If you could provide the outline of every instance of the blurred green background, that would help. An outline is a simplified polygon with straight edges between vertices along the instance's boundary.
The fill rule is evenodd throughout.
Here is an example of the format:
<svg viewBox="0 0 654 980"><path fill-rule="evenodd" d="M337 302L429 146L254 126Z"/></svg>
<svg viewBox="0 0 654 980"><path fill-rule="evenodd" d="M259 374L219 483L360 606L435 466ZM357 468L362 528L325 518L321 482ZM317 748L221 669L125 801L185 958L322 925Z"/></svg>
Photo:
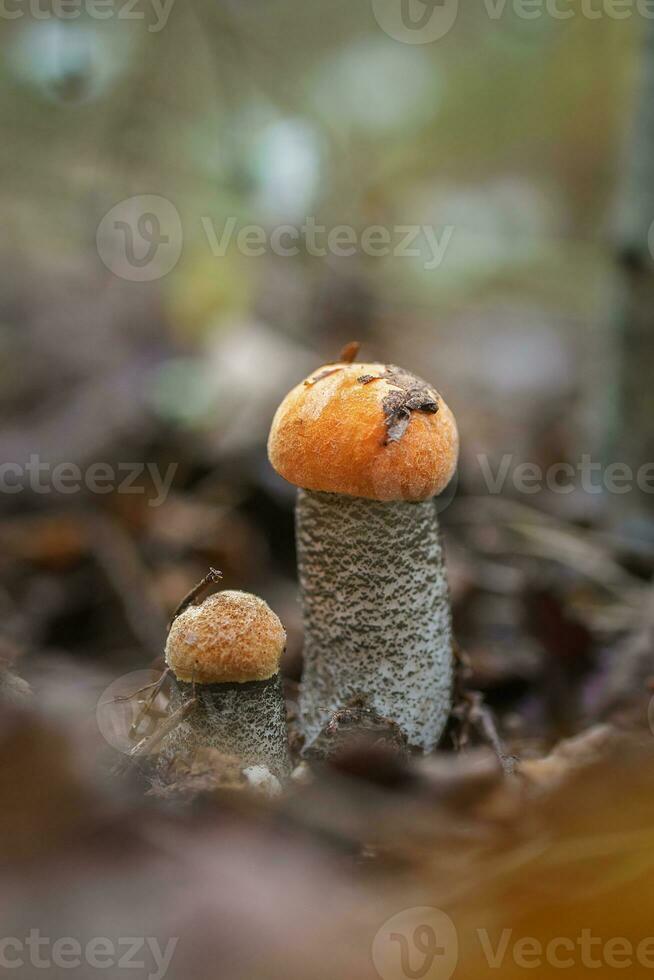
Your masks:
<svg viewBox="0 0 654 980"><path fill-rule="evenodd" d="M303 351L309 364L336 356L342 341L361 338L366 356L396 359L428 376L453 404L464 433L464 464L473 479L475 451L533 453L544 424L565 442L580 438L587 450L601 442L613 405L602 381L612 277L611 223L633 100L643 18L586 17L522 19L509 3L495 20L483 4L461 8L451 31L431 44L403 44L383 31L371 3L175 2L164 11L143 0L135 7L104 7L101 21L82 8L75 19L36 18L14 0L21 17L2 21L2 184L4 300L1 323L7 409L33 414L42 395L58 404L76 394L68 373L81 382L135 352L150 363L137 380L149 412L169 422L220 438L232 419L232 387L248 400L245 363L260 350L251 378L278 393L304 371L291 358ZM426 242L419 256L326 255L243 255L234 238L219 255L215 243L229 219L270 230L286 222L299 227L309 215L326 228L431 225L439 238L447 227L453 229L439 268L425 268ZM172 203L181 221L182 253L170 273L145 284L111 274L99 256L95 236L105 213L134 195L160 195ZM35 338L25 321L49 318ZM104 251L125 247L120 232ZM60 453L75 459L76 446L59 446ZM262 432L269 419L257 411Z"/></svg>
<svg viewBox="0 0 654 980"><path fill-rule="evenodd" d="M307 3L203 0L129 4L6 0L1 16L0 160L3 227L0 304L0 459L24 466L35 453L42 464L149 463L175 475L169 492L159 501L145 470L135 493L0 493L0 562L10 646L99 655L134 663L161 652L167 614L211 563L223 568L227 586L256 589L275 605L289 627L289 674L298 676L301 639L294 578L292 490L272 473L264 448L272 414L288 388L352 340L362 341L362 358L397 362L435 383L457 416L463 442L456 503L442 514L449 539L452 592L479 572L479 548L496 557L488 481L506 455L544 467L581 458L646 461L652 426L622 417L623 339L620 317L635 260L620 238L618 215L629 169L646 20L634 5L625 17L570 4L571 18L523 17L515 4L415 5L408 12L455 18L449 30L427 43L409 43L395 28L399 1ZM509 478L500 496L578 527L615 525L614 504L629 512L637 499L574 488L571 493L520 492ZM636 243L637 268L647 254L648 203L636 201L645 230ZM361 244L379 228L390 244L383 255ZM647 512L638 501L637 548L644 547ZM306 241L306 224L323 227L319 250ZM651 364L639 354L640 388L648 391ZM614 438L627 430L636 439L616 457ZM345 234L339 246L324 249L327 234ZM467 533L478 512L489 527ZM252 225L257 245L239 236ZM408 228L411 254L402 254Z"/></svg>

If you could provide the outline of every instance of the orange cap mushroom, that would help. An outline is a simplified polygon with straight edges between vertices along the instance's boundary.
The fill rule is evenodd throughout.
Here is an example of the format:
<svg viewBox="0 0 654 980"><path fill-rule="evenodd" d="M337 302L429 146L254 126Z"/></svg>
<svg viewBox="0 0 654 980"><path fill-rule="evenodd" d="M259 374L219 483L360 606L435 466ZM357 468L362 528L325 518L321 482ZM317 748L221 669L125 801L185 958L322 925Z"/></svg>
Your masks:
<svg viewBox="0 0 654 980"><path fill-rule="evenodd" d="M428 499L445 489L457 466L459 441L455 419L450 409L434 388L414 375L392 365L338 362L319 369L289 392L277 410L271 428L268 445L269 458L275 470L290 483L308 490L329 492L382 501L418 501Z"/></svg>
<svg viewBox="0 0 654 980"><path fill-rule="evenodd" d="M254 595L238 591L225 590L212 595L196 606L190 606L175 619L171 627L166 646L166 661L179 680L203 684L238 683L268 679L278 672L280 659L286 643L286 635L283 625L264 600Z"/></svg>
<svg viewBox="0 0 654 980"><path fill-rule="evenodd" d="M192 765L197 753L206 749L216 749L224 755L238 757L248 782L267 788L266 773L271 774L272 782L285 778L290 771L285 704L279 667L286 640L285 628L265 601L248 593L226 590L211 595L198 605L189 605L176 616L171 626L166 647L166 661L177 679L171 694L172 715L179 713L178 721L162 742L159 752L158 781L164 786L175 779L175 761L181 758Z"/></svg>

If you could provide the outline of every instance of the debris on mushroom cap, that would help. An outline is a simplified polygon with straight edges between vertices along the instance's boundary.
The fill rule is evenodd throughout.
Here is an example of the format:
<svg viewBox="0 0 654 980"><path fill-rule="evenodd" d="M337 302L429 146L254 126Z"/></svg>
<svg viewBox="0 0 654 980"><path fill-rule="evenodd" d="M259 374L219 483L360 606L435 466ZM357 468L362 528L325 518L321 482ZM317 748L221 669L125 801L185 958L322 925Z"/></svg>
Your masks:
<svg viewBox="0 0 654 980"><path fill-rule="evenodd" d="M342 362L321 367L293 389L279 407L273 421L268 444L270 461L277 472L289 482L309 490L331 492L378 500L423 500L441 492L453 476L458 458L458 432L453 414L435 389L417 377L392 365Z"/></svg>
<svg viewBox="0 0 654 980"><path fill-rule="evenodd" d="M189 607L175 619L171 627L166 646L166 662L180 680L205 684L243 682L268 679L278 672L280 658L286 644L286 633L280 621L264 600L248 593L227 590L212 595L199 605Z"/></svg>

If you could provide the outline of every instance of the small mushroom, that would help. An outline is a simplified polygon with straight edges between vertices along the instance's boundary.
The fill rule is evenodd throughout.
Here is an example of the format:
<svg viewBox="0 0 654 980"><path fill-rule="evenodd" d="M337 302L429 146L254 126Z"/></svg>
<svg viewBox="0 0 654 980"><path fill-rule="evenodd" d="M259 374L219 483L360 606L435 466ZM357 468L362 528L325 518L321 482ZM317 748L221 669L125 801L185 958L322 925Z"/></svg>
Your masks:
<svg viewBox="0 0 654 980"><path fill-rule="evenodd" d="M244 767L263 766L276 778L285 778L290 772L285 706L278 665L287 640L285 631L278 617L260 597L238 591L222 591L212 595L199 605L190 605L173 620L166 646L166 661L177 679L170 707L182 718L162 744L161 754L165 763L180 753L192 759L198 749L211 748L240 759Z"/></svg>
<svg viewBox="0 0 654 980"><path fill-rule="evenodd" d="M296 526L299 575L305 631L304 664L299 706L306 747L311 747L339 710L358 703L398 726L412 747L430 751L439 740L451 707L453 660L450 606L434 496L444 489L455 471L458 455L458 433L452 412L431 385L397 367L376 363L351 363L346 359L319 369L286 396L273 419L268 448L274 470L297 487Z"/></svg>

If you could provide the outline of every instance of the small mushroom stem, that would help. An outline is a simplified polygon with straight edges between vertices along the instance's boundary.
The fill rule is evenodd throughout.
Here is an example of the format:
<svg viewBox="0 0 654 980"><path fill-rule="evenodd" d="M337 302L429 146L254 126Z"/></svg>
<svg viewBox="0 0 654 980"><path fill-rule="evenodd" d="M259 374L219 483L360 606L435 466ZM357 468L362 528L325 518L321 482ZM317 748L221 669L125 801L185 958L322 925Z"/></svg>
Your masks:
<svg viewBox="0 0 654 980"><path fill-rule="evenodd" d="M286 725L286 711L280 676L277 672L269 679L244 682L196 684L178 680L173 687L170 709L173 713L190 702L195 701L190 710L165 740L161 754L164 765L179 754L191 759L200 748L216 748L223 754L237 756L243 766L260 765L267 767L271 773L282 781L289 775L291 768Z"/></svg>
<svg viewBox="0 0 654 980"><path fill-rule="evenodd" d="M296 510L296 527L300 586L305 628L304 667L300 698L300 712L307 748L315 741L334 713L359 696L381 715L398 724L411 746L428 751L437 744L451 709L453 674L453 652L450 605L435 502L380 501L299 489Z"/></svg>

